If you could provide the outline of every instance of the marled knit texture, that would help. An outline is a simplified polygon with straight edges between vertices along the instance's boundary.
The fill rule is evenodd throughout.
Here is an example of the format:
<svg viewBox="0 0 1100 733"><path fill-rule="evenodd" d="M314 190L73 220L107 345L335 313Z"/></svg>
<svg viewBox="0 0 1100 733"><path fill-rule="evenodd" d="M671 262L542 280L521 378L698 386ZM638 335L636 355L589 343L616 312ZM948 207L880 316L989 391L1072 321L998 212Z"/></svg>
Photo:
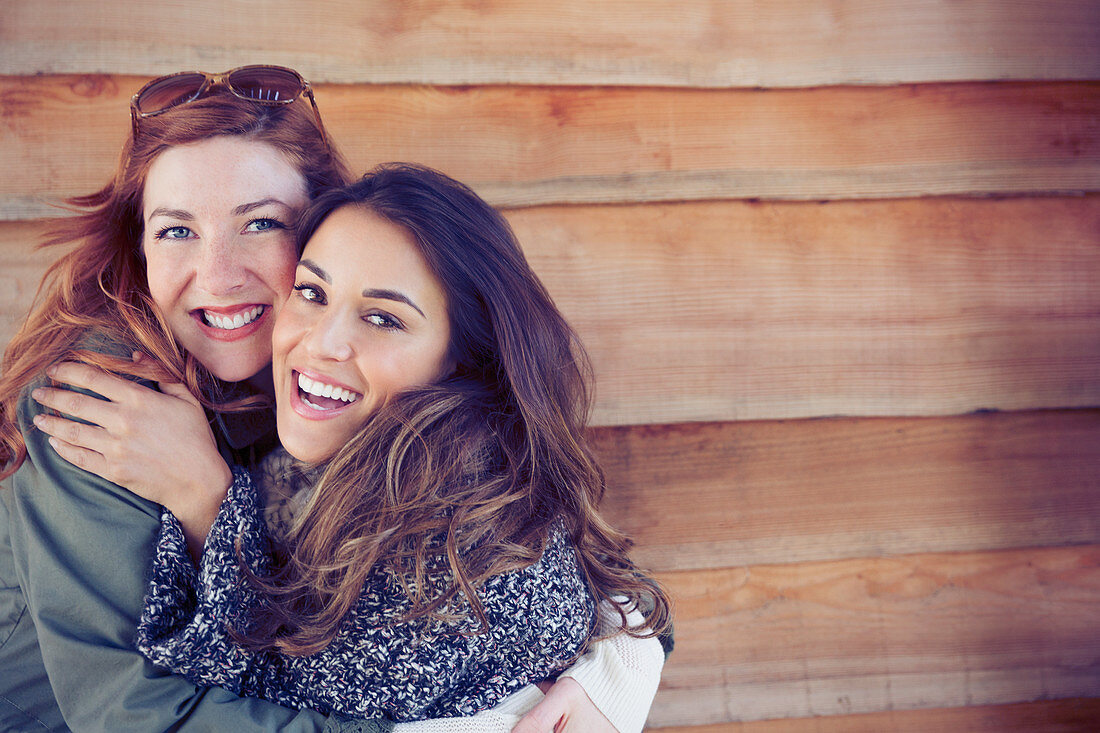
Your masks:
<svg viewBox="0 0 1100 733"><path fill-rule="evenodd" d="M430 617L399 621L410 605L397 578L379 569L370 575L358 603L329 647L313 655L297 657L252 652L235 645L226 634L227 625L245 628L248 609L258 603L255 594L242 579L234 547L239 537L245 561L259 573L267 566L266 535L256 495L247 472L236 470L233 485L207 540L200 571L192 565L181 528L170 512L164 514L149 591L138 632L138 648L155 663L201 686L217 685L246 696L261 697L281 704L367 718L384 716L396 721L471 715L491 707L524 685L553 675L567 666L583 646L593 625L594 604L579 571L576 555L564 530L554 530L541 559L529 568L492 577L478 591L490 625L487 633L474 633L479 626L475 616L447 622Z"/></svg>

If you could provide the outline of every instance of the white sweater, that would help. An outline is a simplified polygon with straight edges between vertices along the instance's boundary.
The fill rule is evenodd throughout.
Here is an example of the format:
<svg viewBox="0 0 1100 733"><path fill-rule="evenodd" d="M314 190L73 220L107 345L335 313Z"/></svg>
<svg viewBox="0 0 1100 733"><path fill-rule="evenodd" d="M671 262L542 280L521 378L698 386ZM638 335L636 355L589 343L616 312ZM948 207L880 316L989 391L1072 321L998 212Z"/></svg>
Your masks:
<svg viewBox="0 0 1100 733"><path fill-rule="evenodd" d="M596 706L620 733L638 733L642 730L655 695L665 658L663 648L656 637L641 639L620 633L592 645L591 650L559 676L572 678L580 684ZM522 716L543 699L543 693L533 685L527 685L492 709L468 718L435 719L396 724L393 733L509 733ZM607 633L620 626L619 614L605 602L599 608L599 634ZM642 621L642 615L635 610L628 614L628 623L635 625Z"/></svg>

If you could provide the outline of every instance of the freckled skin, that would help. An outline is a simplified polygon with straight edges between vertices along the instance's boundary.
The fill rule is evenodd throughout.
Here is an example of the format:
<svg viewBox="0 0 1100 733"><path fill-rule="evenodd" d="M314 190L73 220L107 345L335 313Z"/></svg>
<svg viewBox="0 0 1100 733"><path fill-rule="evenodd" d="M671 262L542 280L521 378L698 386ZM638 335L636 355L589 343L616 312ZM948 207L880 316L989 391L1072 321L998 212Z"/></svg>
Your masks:
<svg viewBox="0 0 1100 733"><path fill-rule="evenodd" d="M159 155L150 167L143 194L143 250L146 260L150 292L177 340L217 377L232 382L251 378L270 364L275 311L284 302L292 284L296 258L292 226L297 212L309 202L305 180L288 158L269 144L225 135L169 149ZM265 309L255 324L236 331L205 328L200 309L230 317L254 311L257 305Z"/></svg>

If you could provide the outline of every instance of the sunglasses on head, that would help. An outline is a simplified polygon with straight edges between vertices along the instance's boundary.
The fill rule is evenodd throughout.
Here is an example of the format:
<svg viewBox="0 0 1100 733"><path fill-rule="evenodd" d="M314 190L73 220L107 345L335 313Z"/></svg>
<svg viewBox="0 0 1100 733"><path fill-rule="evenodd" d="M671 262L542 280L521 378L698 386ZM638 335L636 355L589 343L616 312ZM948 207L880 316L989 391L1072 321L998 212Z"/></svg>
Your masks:
<svg viewBox="0 0 1100 733"><path fill-rule="evenodd" d="M156 116L173 108L195 101L220 84L236 97L263 105L275 106L293 103L304 94L310 100L318 127L327 144L328 140L310 84L297 72L287 67L264 65L251 65L239 67L219 74L191 71L172 74L154 79L141 88L131 99L133 134L136 139L140 119Z"/></svg>

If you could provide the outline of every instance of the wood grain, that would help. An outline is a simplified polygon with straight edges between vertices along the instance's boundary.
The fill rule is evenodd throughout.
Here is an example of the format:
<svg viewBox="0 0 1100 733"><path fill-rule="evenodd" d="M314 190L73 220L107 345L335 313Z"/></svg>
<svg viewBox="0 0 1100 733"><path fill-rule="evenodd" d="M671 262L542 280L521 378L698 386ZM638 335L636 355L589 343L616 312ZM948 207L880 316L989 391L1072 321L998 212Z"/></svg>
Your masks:
<svg viewBox="0 0 1100 733"><path fill-rule="evenodd" d="M1002 705L938 709L896 710L858 715L844 715L728 723L701 726L661 728L662 733L884 733L928 733L934 731L977 733L1094 733L1100 720L1100 698L1071 698Z"/></svg>
<svg viewBox="0 0 1100 733"><path fill-rule="evenodd" d="M316 92L326 123L356 172L388 159L430 164L469 184L494 204L510 207L557 203L594 203L735 198L815 200L1096 191L1100 183L1100 82L1037 84L941 84L874 88L842 87L790 90L704 90L643 88L326 86ZM128 98L146 79L108 76L0 77L0 156L9 166L0 183L0 219L49 216L48 202L97 189L111 176L128 124Z"/></svg>
<svg viewBox="0 0 1100 733"><path fill-rule="evenodd" d="M597 379L595 425L614 425L839 416L953 415L981 409L1019 410L1100 405L1100 248L1100 196L1003 200L935 199L820 204L720 202L625 206L547 207L512 211L508 214L533 264L591 352ZM0 253L26 245L20 225L0 225ZM20 301L0 304L9 319L25 307Z"/></svg>
<svg viewBox="0 0 1100 733"><path fill-rule="evenodd" d="M764 566L669 574L662 577L676 601L676 648L666 667L649 722L655 727L933 708L945 708L1093 696L1100 690L1100 640L1094 630L1100 607L1100 546L1092 546L983 553L928 554L888 558Z"/></svg>
<svg viewBox="0 0 1100 733"><path fill-rule="evenodd" d="M31 306L46 267L56 256L56 252L39 249L34 246L40 239L45 228L41 222L0 222L0 322L0 344L5 346L23 321Z"/></svg>
<svg viewBox="0 0 1100 733"><path fill-rule="evenodd" d="M774 87L985 79L1089 79L1100 75L1100 9L1088 0L938 2L934 0L839 0L825 4L803 0L686 0L674 3L651 0L564 0L550 5L519 0L470 3L429 1L339 0L312 4L289 0L265 1L262 14L247 0L152 4L107 0L89 2L40 0L0 4L0 74L76 73L163 74L193 67L216 71L247 63L277 63L299 68L313 80L349 83L516 84L582 84L709 87L750 86Z"/></svg>
<svg viewBox="0 0 1100 733"><path fill-rule="evenodd" d="M593 432L609 483L603 507L615 525L636 539L635 559L646 568L667 571L933 552L962 552L1076 544L1100 544L1100 411L991 414L946 418L816 420L644 426L599 429Z"/></svg>
<svg viewBox="0 0 1100 733"><path fill-rule="evenodd" d="M653 206L543 208L513 212L510 217L538 272L591 351L597 377L596 425L783 418L838 415L910 415L955 414L981 409L1017 410L1044 407L1085 407L1100 404L1100 269L1100 196L1076 199L1013 199L997 201L947 199L817 204L756 204L716 202Z"/></svg>

